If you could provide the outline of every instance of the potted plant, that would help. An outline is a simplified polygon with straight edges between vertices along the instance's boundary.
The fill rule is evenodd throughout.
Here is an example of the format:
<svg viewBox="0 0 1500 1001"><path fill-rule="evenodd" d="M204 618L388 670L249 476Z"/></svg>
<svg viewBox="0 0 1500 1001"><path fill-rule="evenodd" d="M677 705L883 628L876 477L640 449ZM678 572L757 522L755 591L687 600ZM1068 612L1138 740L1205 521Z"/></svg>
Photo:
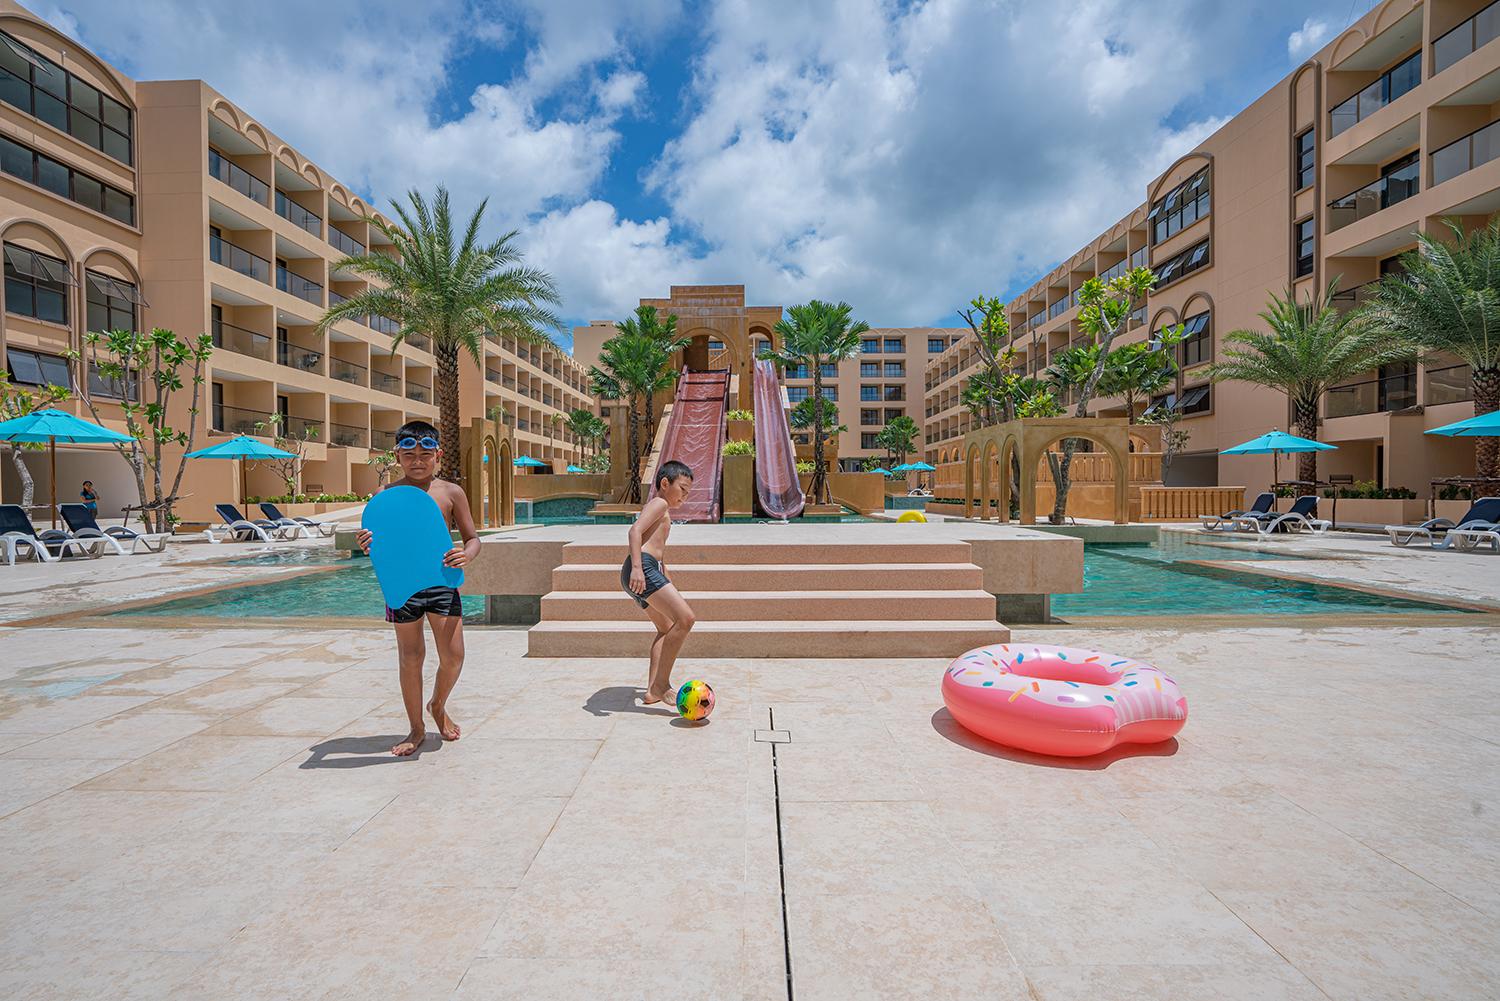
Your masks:
<svg viewBox="0 0 1500 1001"><path fill-rule="evenodd" d="M726 417L727 433L730 442L754 442L754 415L752 411L744 410L730 410Z"/></svg>

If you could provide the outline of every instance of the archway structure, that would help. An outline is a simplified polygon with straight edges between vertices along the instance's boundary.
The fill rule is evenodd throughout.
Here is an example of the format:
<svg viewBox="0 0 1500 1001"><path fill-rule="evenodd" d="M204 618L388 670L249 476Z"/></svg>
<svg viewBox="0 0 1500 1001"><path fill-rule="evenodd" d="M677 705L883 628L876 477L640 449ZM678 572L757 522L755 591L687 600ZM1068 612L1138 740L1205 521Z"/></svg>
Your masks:
<svg viewBox="0 0 1500 1001"><path fill-rule="evenodd" d="M694 338L695 342L679 356L678 367L709 368L729 368L737 384L733 397L737 409L753 409L753 368L755 356L754 339L766 338L775 346L780 346L774 326L782 317L782 306L746 306L743 285L674 286L667 298L642 298L641 305L655 306L661 315L676 315L678 334ZM710 347L713 340L723 345L722 350Z"/></svg>
<svg viewBox="0 0 1500 1001"><path fill-rule="evenodd" d="M515 454L510 427L484 418L473 418L468 426L460 428L460 445L463 457L464 482L471 513L477 527L498 527L515 523L513 458Z"/></svg>
<svg viewBox="0 0 1500 1001"><path fill-rule="evenodd" d="M1115 524L1129 523L1129 447L1130 425L1122 418L1042 418L1024 419L969 431L963 439L965 517L973 517L977 500L980 520L988 519L991 499L995 500L996 518L1002 522L1010 520L1010 456L1017 455L1020 471L1019 494L1020 524L1035 525L1038 467L1049 449L1066 438L1082 438L1094 442L1113 459L1114 515ZM992 495L990 487L992 478L998 478L998 489Z"/></svg>

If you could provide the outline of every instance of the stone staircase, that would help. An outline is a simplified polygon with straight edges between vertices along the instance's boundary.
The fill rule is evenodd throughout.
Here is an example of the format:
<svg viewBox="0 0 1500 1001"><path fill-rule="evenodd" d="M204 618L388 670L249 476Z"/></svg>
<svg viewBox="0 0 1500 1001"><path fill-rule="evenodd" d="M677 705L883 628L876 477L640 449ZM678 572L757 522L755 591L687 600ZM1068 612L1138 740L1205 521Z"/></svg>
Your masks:
<svg viewBox="0 0 1500 1001"><path fill-rule="evenodd" d="M976 646L1009 640L1009 630L995 620L995 597L982 589L982 570L971 562L967 542L807 543L770 541L672 544L668 551L668 571L693 608L698 620L681 655L689 657L951 657ZM639 657L646 656L655 627L619 587L620 566L627 553L626 546L573 542L564 547L564 562L553 570L552 591L541 599L541 620L529 632L529 655L543 657Z"/></svg>

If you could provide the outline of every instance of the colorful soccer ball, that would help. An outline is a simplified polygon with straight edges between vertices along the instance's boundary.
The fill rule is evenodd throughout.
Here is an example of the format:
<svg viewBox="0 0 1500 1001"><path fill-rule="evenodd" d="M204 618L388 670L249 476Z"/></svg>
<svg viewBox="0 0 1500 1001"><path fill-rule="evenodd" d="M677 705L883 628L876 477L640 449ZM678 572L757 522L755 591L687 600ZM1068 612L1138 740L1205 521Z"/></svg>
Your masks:
<svg viewBox="0 0 1500 1001"><path fill-rule="evenodd" d="M683 719L694 721L706 719L713 710L715 698L712 688L704 681L695 679L685 682L677 692L677 710Z"/></svg>

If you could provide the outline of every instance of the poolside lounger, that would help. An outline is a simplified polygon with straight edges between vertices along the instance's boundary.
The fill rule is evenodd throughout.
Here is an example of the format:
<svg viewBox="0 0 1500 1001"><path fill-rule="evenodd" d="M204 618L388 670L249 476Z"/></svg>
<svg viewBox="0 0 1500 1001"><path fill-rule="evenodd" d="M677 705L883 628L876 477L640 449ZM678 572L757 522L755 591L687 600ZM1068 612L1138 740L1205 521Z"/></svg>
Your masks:
<svg viewBox="0 0 1500 1001"><path fill-rule="evenodd" d="M268 542L293 538L306 532L300 525L280 525L265 519L247 520L233 504L215 504L215 512L223 521L222 525L205 529L205 535L211 543L219 543L225 540L216 537L216 533L222 533L226 539L237 541L257 541Z"/></svg>
<svg viewBox="0 0 1500 1001"><path fill-rule="evenodd" d="M1249 509L1228 512L1219 516L1201 515L1200 519L1203 529L1207 531L1216 531L1235 530L1235 519L1250 517L1270 512L1274 503L1274 494L1270 492L1262 492L1256 498Z"/></svg>
<svg viewBox="0 0 1500 1001"><path fill-rule="evenodd" d="M13 565L19 547L26 547L34 559L44 562L54 562L71 550L91 558L101 557L104 540L75 538L68 533L57 529L49 529L38 533L23 507L11 504L0 504L0 538L3 542L8 564Z"/></svg>
<svg viewBox="0 0 1500 1001"><path fill-rule="evenodd" d="M274 503L260 502L259 506L266 518L280 525L294 524L302 526L310 537L312 529L316 529L323 537L331 537L337 529L337 525L331 522L323 522L304 517L288 517L283 515Z"/></svg>
<svg viewBox="0 0 1500 1001"><path fill-rule="evenodd" d="M1252 529L1262 536L1285 530L1299 530L1306 529L1320 535L1326 533L1332 522L1316 518L1317 497L1313 495L1303 495L1297 498L1289 511L1278 515L1273 512L1256 515L1247 515L1235 520L1236 527L1244 529Z"/></svg>
<svg viewBox="0 0 1500 1001"><path fill-rule="evenodd" d="M1474 527L1462 527L1449 530L1444 542L1451 542L1452 548L1461 551L1475 551L1487 542L1496 553L1500 553L1500 525L1479 526L1477 523ZM1447 545L1435 548L1448 548Z"/></svg>
<svg viewBox="0 0 1500 1001"><path fill-rule="evenodd" d="M131 555L143 550L152 553L159 553L163 551L171 533L139 533L123 526L112 526L101 529L94 514L85 504L77 503L60 504L60 512L73 538L100 538L110 540L117 554L124 555L123 543L129 543Z"/></svg>
<svg viewBox="0 0 1500 1001"><path fill-rule="evenodd" d="M1414 526L1385 526L1393 545L1404 547L1420 540L1426 542L1433 548L1445 549L1461 541L1452 534L1456 530L1464 532L1492 530L1500 521L1500 497L1485 497L1473 502L1468 510L1456 521L1444 518L1432 518Z"/></svg>

